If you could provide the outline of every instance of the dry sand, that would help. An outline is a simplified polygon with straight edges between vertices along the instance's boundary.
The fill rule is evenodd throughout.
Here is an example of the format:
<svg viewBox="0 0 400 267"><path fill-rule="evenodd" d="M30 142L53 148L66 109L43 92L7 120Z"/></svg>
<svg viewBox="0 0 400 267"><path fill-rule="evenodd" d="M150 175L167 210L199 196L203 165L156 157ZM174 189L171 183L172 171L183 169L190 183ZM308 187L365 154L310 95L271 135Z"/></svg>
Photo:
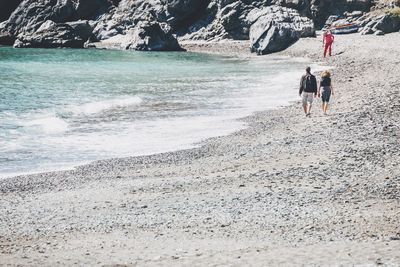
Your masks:
<svg viewBox="0 0 400 267"><path fill-rule="evenodd" d="M244 119L250 127L229 136L210 139L199 148L151 156L101 161L69 171L12 178L0 181L0 265L22 265L55 266L59 265L100 266L248 266L400 266L400 44L400 34L395 33L381 37L352 35L337 36L333 57L325 60L320 57L321 44L319 39L303 39L280 55L303 56L335 67L333 79L336 93L328 116L323 116L317 100L311 119L304 116L299 102L281 109L259 113Z"/></svg>

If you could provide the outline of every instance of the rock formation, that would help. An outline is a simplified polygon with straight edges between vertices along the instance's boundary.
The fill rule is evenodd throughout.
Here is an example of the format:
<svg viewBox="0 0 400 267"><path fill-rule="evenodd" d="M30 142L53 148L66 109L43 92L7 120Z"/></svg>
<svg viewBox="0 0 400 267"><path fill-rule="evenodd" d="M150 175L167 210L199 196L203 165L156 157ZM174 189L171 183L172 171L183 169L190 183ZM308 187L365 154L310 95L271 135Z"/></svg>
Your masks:
<svg viewBox="0 0 400 267"><path fill-rule="evenodd" d="M0 18L5 21L0 23L0 44L18 47L96 47L98 43L114 43L116 47L127 49L146 50L181 50L176 40L193 40L216 41L224 39L251 40L252 49L260 53L269 53L283 49L301 37L313 36L315 31L313 24L322 27L329 15L336 15L336 19L350 19L363 24L364 33L385 32L396 31L399 26L397 17L389 14L372 17L363 14L380 5L387 4L390 0L294 0L221 0L34 0L14 1L0 0ZM354 10L359 15L349 18L345 14L354 14ZM399 2L394 0L392 6ZM361 16L365 20L358 20Z"/></svg>
<svg viewBox="0 0 400 267"><path fill-rule="evenodd" d="M143 21L139 21L136 25L123 33L119 33L103 40L103 42L99 43L88 43L84 46L88 47L111 48L130 50L145 51L181 51L183 50L180 46L176 38L166 30L162 28L160 24L156 22Z"/></svg>
<svg viewBox="0 0 400 267"><path fill-rule="evenodd" d="M40 47L55 48L62 47L79 48L83 47L84 43L89 39L92 34L92 28L86 20L62 23L56 23L50 20L45 21L37 30L29 34L20 35L13 45L17 48L30 47Z"/></svg>
<svg viewBox="0 0 400 267"><path fill-rule="evenodd" d="M275 6L259 9L255 9L247 15L247 19L252 26L250 28L250 39L252 52L256 52L258 54L266 54L280 51L285 49L295 42L301 37L311 37L315 36L315 31L313 21L305 17L301 17L297 11L293 9L286 8Z"/></svg>
<svg viewBox="0 0 400 267"><path fill-rule="evenodd" d="M330 16L327 21L326 27L348 24L353 24L358 25L359 29L359 33L362 35L370 34L381 35L388 33L396 32L400 31L400 7L394 8L393 9L394 5L380 9L376 9L372 12L368 13L364 13L359 11L351 12L344 12L344 14L340 16ZM400 4L400 0L398 3Z"/></svg>

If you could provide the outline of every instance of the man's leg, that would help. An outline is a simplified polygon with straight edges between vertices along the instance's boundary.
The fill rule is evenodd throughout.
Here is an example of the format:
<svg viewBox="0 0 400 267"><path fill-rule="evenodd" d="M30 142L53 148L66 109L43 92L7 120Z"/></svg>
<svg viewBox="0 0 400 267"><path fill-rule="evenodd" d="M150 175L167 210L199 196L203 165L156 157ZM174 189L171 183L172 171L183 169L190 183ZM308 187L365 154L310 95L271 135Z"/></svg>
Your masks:
<svg viewBox="0 0 400 267"><path fill-rule="evenodd" d="M302 99L303 111L304 109L305 114L307 114L307 93L303 92Z"/></svg>
<svg viewBox="0 0 400 267"><path fill-rule="evenodd" d="M311 113L312 103L309 103L308 105L307 114L310 114Z"/></svg>
<svg viewBox="0 0 400 267"><path fill-rule="evenodd" d="M308 96L307 100L308 104L307 114L310 115L313 101L313 95L311 92Z"/></svg>

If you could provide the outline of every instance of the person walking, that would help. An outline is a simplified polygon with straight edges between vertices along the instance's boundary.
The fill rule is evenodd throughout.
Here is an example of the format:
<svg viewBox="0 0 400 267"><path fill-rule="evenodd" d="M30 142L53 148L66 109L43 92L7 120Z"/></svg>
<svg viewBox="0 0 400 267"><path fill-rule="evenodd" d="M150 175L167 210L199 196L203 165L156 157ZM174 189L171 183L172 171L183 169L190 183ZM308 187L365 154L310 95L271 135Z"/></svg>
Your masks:
<svg viewBox="0 0 400 267"><path fill-rule="evenodd" d="M321 80L319 84L318 91L318 97L321 97L322 103L322 108L324 115L327 115L327 110L331 95L335 95L334 94L331 77L331 73L327 70L322 72L321 76Z"/></svg>
<svg viewBox="0 0 400 267"><path fill-rule="evenodd" d="M307 117L311 116L311 109L314 97L318 96L317 95L317 82L316 77L312 74L311 73L311 68L307 66L306 70L306 74L305 74L301 77L300 84L299 94L302 98L302 103L304 111Z"/></svg>
<svg viewBox="0 0 400 267"><path fill-rule="evenodd" d="M330 30L324 32L323 37L323 42L324 54L324 58L325 58L327 53L330 55L328 56L332 56L332 45L334 41L335 37L334 36Z"/></svg>

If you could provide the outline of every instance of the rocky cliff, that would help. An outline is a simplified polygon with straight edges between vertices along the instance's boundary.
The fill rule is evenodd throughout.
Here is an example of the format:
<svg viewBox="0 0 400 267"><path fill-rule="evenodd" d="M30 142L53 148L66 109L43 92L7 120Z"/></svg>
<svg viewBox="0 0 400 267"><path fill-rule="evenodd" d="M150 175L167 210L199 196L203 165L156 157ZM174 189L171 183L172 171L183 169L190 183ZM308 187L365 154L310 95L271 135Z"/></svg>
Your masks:
<svg viewBox="0 0 400 267"><path fill-rule="evenodd" d="M0 23L0 44L18 47L95 47L97 43L108 42L119 48L152 51L181 50L177 39L192 40L218 41L223 39L250 40L254 51L262 54L282 50L300 38L315 35L315 27L321 27L330 15L342 16L355 11L364 13L379 5L395 5L397 1L349 0L245 0L238 1L232 0L35 0L13 1L0 0L0 18L5 21Z"/></svg>

